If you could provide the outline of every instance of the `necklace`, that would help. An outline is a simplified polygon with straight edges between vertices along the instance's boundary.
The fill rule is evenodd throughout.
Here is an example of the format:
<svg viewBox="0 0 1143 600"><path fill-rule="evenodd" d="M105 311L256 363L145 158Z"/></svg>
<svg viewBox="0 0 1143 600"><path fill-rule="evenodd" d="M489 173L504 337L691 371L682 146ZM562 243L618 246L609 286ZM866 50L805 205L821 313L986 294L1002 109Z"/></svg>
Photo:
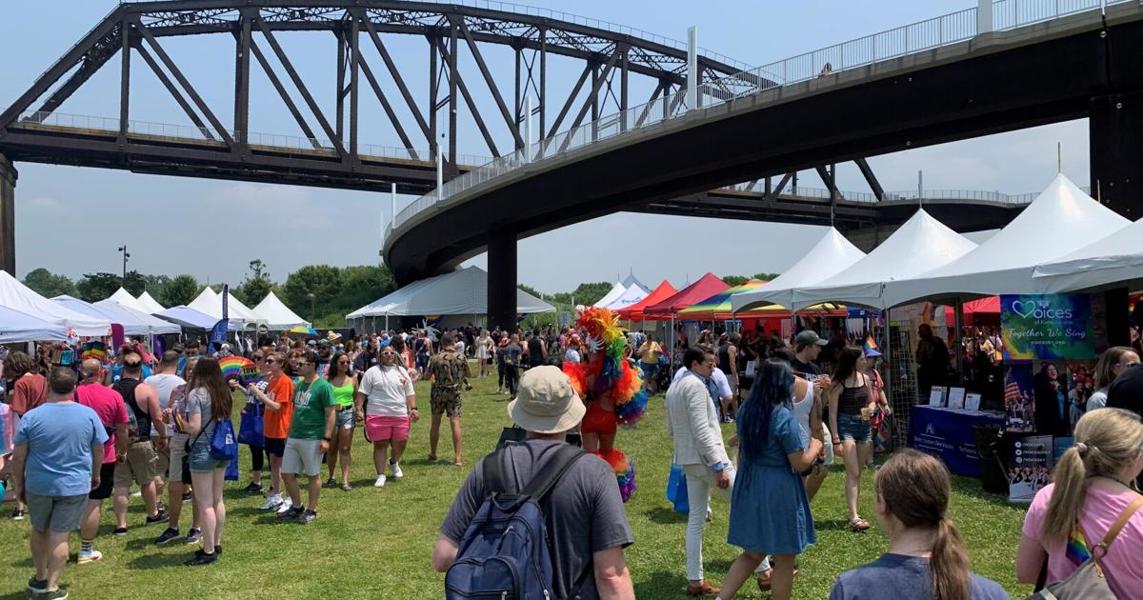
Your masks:
<svg viewBox="0 0 1143 600"><path fill-rule="evenodd" d="M1131 486L1129 483L1119 479L1119 478L1108 475L1098 475L1097 477L1108 479L1112 480L1124 486L1124 487L1131 488Z"/></svg>

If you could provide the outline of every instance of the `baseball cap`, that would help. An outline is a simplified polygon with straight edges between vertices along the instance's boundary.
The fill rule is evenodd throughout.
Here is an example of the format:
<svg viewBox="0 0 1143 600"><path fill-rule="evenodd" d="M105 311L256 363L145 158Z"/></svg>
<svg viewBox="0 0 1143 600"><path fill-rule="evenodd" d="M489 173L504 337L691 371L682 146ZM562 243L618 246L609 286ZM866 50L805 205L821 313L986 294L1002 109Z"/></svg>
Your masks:
<svg viewBox="0 0 1143 600"><path fill-rule="evenodd" d="M520 379L517 397L507 405L508 414L516 424L527 431L544 434L557 433L570 430L581 421L586 411L586 407L574 391L568 376L557 367L547 365L528 369Z"/></svg>
<svg viewBox="0 0 1143 600"><path fill-rule="evenodd" d="M817 345L824 346L828 344L828 342L820 337L814 330L804 330L799 332L795 338L795 346L806 346Z"/></svg>

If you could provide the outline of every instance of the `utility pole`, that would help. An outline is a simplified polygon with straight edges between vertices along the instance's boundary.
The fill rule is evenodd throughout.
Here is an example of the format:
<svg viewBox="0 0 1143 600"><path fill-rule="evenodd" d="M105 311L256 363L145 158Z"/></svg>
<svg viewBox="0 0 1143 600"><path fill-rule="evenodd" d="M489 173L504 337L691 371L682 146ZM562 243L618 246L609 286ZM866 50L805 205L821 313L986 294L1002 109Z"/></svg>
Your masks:
<svg viewBox="0 0 1143 600"><path fill-rule="evenodd" d="M127 250L127 245L125 244L117 249L122 253L122 281L121 285L125 288L126 284L126 280L127 264L130 255Z"/></svg>

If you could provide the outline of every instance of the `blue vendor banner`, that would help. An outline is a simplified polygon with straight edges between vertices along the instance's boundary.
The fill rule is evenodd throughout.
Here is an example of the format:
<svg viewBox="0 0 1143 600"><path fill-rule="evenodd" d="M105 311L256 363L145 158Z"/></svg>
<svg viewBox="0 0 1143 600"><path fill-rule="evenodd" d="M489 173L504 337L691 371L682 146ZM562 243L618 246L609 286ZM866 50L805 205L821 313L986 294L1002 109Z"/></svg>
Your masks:
<svg viewBox="0 0 1143 600"><path fill-rule="evenodd" d="M1090 297L1086 294L1056 294L1052 295L1001 295L1001 330L1004 348L1003 355L1005 361L1033 360L1084 359L1094 358L1094 338L1092 328L1092 311Z"/></svg>

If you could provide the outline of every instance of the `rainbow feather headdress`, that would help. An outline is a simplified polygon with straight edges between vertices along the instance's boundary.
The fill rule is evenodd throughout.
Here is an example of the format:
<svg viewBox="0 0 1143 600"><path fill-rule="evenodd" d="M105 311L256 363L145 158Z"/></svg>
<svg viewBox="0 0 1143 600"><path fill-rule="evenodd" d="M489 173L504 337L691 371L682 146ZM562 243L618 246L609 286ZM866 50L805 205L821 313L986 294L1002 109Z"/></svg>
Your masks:
<svg viewBox="0 0 1143 600"><path fill-rule="evenodd" d="M605 400L613 406L620 425L627 427L634 426L644 413L647 403L647 396L639 371L631 366L624 356L627 344L626 332L618 325L618 315L609 309L593 307L580 307L576 326L584 330L590 354L594 356L590 361L578 363L565 363L564 370L569 376L578 395L586 400L589 396L601 400Z"/></svg>

